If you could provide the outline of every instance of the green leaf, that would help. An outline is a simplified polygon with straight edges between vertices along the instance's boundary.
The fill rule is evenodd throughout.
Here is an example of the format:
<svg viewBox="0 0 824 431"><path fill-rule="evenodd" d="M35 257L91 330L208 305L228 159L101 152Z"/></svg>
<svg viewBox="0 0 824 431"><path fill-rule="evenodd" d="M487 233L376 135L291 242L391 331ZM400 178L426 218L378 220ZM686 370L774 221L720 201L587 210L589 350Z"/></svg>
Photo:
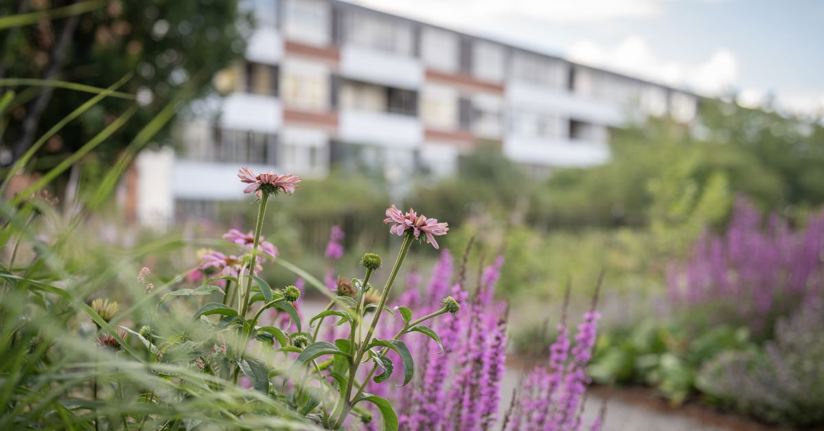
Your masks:
<svg viewBox="0 0 824 431"><path fill-rule="evenodd" d="M365 392L355 403L362 401L370 402L378 408L381 414L383 421L383 431L397 431L399 426L397 414L395 412L390 402L385 399Z"/></svg>
<svg viewBox="0 0 824 431"><path fill-rule="evenodd" d="M273 295L272 290L269 284L264 280L260 277L256 275L251 275L259 287L264 297L266 302L272 301Z"/></svg>
<svg viewBox="0 0 824 431"><path fill-rule="evenodd" d="M312 344L305 348L297 358L297 363L304 364L322 355L340 355L348 358L348 355L340 350L337 346L329 342L324 341L320 341Z"/></svg>
<svg viewBox="0 0 824 431"><path fill-rule="evenodd" d="M268 334L272 337L277 340L280 346L283 347L289 346L289 339L287 335L280 329L276 327L270 326L265 326L257 329L257 334Z"/></svg>
<svg viewBox="0 0 824 431"><path fill-rule="evenodd" d="M310 326L312 326L312 323L317 320L322 319L329 316L337 316L341 317L341 321L351 321L351 318L349 314L343 311L335 310L327 310L317 314L309 322Z"/></svg>
<svg viewBox="0 0 824 431"><path fill-rule="evenodd" d="M204 296L209 295L213 293L220 292L222 293L224 291L219 286L211 285L206 285L194 289L186 288L179 289L165 293L164 295L164 299L171 296Z"/></svg>
<svg viewBox="0 0 824 431"><path fill-rule="evenodd" d="M398 353L403 362L404 370L404 378L403 385L406 385L412 378L414 374L414 361L405 343L400 340L383 340L377 339L372 342L372 346L382 346L393 350Z"/></svg>
<svg viewBox="0 0 824 431"><path fill-rule="evenodd" d="M407 324L411 321L412 317L412 310L407 307L399 307L398 310L400 313L405 323L406 324Z"/></svg>
<svg viewBox="0 0 824 431"><path fill-rule="evenodd" d="M385 357L381 357L374 354L373 359L378 367L379 366L383 371L372 379L376 383L381 383L387 379L391 376L394 370L394 364L389 358Z"/></svg>
<svg viewBox="0 0 824 431"><path fill-rule="evenodd" d="M423 334L435 341L442 351L444 350L441 340L439 336L435 331L428 327L423 325L416 325L408 330L407 332L418 332Z"/></svg>
<svg viewBox="0 0 824 431"><path fill-rule="evenodd" d="M296 309L292 304L285 302L278 302L273 305L273 307L279 310L287 313L295 324L298 332L301 332L301 321L298 314Z"/></svg>
<svg viewBox="0 0 824 431"><path fill-rule="evenodd" d="M264 365L257 361L249 359L239 360L238 364L245 375L252 380L254 388L259 391L268 394L270 381L269 380L268 371Z"/></svg>
<svg viewBox="0 0 824 431"><path fill-rule="evenodd" d="M202 316L206 315L219 314L226 316L238 316L237 311L221 303L213 302L212 303L208 303L202 307L195 313L194 318L196 319Z"/></svg>

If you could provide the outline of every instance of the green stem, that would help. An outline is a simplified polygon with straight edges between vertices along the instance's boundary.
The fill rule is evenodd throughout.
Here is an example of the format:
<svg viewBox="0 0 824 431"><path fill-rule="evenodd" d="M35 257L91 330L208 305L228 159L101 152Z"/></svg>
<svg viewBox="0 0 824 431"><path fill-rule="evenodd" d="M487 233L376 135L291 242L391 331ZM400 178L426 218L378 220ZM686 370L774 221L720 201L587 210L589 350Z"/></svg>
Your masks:
<svg viewBox="0 0 824 431"><path fill-rule="evenodd" d="M366 335L360 344L351 366L346 389L342 399L342 408L338 417L334 424L338 427L342 424L352 407L350 396L356 379L358 368L368 345L373 335L381 315L387 299L401 266L407 255L412 243L413 237L411 233L407 232L404 237L398 255L382 292L380 300Z"/></svg>
<svg viewBox="0 0 824 431"><path fill-rule="evenodd" d="M222 303L228 306L228 300L230 297L230 293L232 285L232 284L231 280L226 279L226 284L224 288L224 294Z"/></svg>
<svg viewBox="0 0 824 431"><path fill-rule="evenodd" d="M248 310L251 286L255 267L257 262L257 251L259 244L267 203L269 197L269 193L262 193L259 203L259 208L255 227L253 245L251 253L251 258L249 263L245 281L245 289L240 289L240 280L238 280L239 306L239 316L244 320ZM246 332L240 334L240 344L237 349L237 360L239 361L245 353L248 341ZM239 376L240 366L236 364L233 375L233 381L236 385Z"/></svg>
<svg viewBox="0 0 824 431"><path fill-rule="evenodd" d="M447 313L446 307L438 310L415 320L404 326L393 338L393 340L397 340L411 328L426 321L441 315ZM358 386L358 390L352 399L355 400L361 395L367 384L377 370L378 366L376 364L367 375L362 384ZM388 352L388 348L384 347L379 357L383 357Z"/></svg>
<svg viewBox="0 0 824 431"><path fill-rule="evenodd" d="M320 318L314 330L312 337L312 341L313 343L317 341L318 334L324 318ZM330 301L330 303L326 306L322 312L328 311L332 309L334 307L335 303L334 301Z"/></svg>
<svg viewBox="0 0 824 431"><path fill-rule="evenodd" d="M257 260L257 249L259 245L260 239L267 203L269 197L269 193L263 193L260 199L259 207L254 234L252 253L252 258L249 263L248 267L246 283L241 304L240 316L244 319L248 308L249 292L251 288L252 278Z"/></svg>

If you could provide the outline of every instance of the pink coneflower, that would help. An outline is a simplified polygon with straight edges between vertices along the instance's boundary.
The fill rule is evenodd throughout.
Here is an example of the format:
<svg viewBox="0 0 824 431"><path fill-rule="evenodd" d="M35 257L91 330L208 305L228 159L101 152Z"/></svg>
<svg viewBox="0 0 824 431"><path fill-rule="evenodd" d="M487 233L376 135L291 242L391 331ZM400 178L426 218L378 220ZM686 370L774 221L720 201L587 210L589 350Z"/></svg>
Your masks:
<svg viewBox="0 0 824 431"><path fill-rule="evenodd" d="M226 255L217 251L208 251L203 257L200 266L201 270L212 270L221 275L229 275L238 276L242 268L242 260L236 256Z"/></svg>
<svg viewBox="0 0 824 431"><path fill-rule="evenodd" d="M223 235L223 239L236 244L243 245L244 247L251 248L254 244L254 236L253 232L243 233L237 229L231 229ZM264 253L269 255L273 258L277 257L278 253L277 248L271 243L267 241L261 236L259 240L259 247Z"/></svg>
<svg viewBox="0 0 824 431"><path fill-rule="evenodd" d="M440 222L436 219L427 217L423 215L418 215L412 208L404 214L393 205L385 211L386 218L384 220L385 224L393 224L390 229L390 233L401 236L407 231L411 230L415 238L418 239L422 232L425 236L426 242L432 245L436 249L440 248L434 236L440 236L445 235L448 231L448 223L444 222Z"/></svg>
<svg viewBox="0 0 824 431"><path fill-rule="evenodd" d="M276 193L280 191L290 194L294 193L296 185L302 180L298 177L290 174L282 175L278 175L272 172L257 174L251 169L246 167L241 167L237 175L243 183L250 184L244 189L244 193L248 193L255 192L257 197L260 199L263 193Z"/></svg>

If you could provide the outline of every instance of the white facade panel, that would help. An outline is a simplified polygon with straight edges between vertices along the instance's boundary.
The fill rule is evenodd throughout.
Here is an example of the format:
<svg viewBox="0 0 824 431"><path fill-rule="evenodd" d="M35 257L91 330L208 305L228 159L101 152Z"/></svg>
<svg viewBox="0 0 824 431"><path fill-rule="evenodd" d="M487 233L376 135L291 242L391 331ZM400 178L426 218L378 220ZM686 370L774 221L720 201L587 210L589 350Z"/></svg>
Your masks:
<svg viewBox="0 0 824 431"><path fill-rule="evenodd" d="M460 152L456 146L448 143L430 142L426 142L421 146L420 156L421 160L425 166L429 168L432 174L439 177L444 177L454 174L457 170L458 159Z"/></svg>
<svg viewBox="0 0 824 431"><path fill-rule="evenodd" d="M382 112L354 111L342 111L339 117L339 138L351 143L379 145L383 147L412 148L419 146L423 139L423 128L419 120L415 117Z"/></svg>
<svg viewBox="0 0 824 431"><path fill-rule="evenodd" d="M159 228L164 228L172 221L174 212L174 199L172 189L172 175L174 163L174 151L169 147L156 151L144 151L140 153L136 160L138 174L137 197L137 210L139 222L143 225Z"/></svg>
<svg viewBox="0 0 824 431"><path fill-rule="evenodd" d="M235 93L230 95L224 100L220 120L220 125L222 129L247 130L265 133L276 133L282 125L282 107L280 102L276 97L239 93Z"/></svg>
<svg viewBox="0 0 824 431"><path fill-rule="evenodd" d="M262 27L255 30L248 42L246 54L246 59L252 62L274 65L278 63L283 57L283 40L279 33L273 28L266 27Z"/></svg>
<svg viewBox="0 0 824 431"><path fill-rule="evenodd" d="M574 141L566 139L548 140L542 140L517 137L508 137L505 141L503 149L505 155L515 161L527 164L566 167L587 167L604 163L609 159L610 153L608 145L604 143L595 143L583 141Z"/></svg>
<svg viewBox="0 0 824 431"><path fill-rule="evenodd" d="M174 161L171 173L171 194L174 199L213 200L236 200L241 199L245 196L243 192L245 185L239 181L237 174L241 165L229 163L191 161L178 159ZM261 165L245 165L258 172L275 170L273 168Z"/></svg>
<svg viewBox="0 0 824 431"><path fill-rule="evenodd" d="M600 100L595 100L583 97L564 91L551 89L536 85L515 81L508 84L506 88L506 97L510 110L517 110L523 108L556 113L560 116L573 118L598 124L617 126L624 124L627 118L626 108L618 104Z"/></svg>
<svg viewBox="0 0 824 431"><path fill-rule="evenodd" d="M341 53L339 70L341 75L355 80L405 89L419 89L424 79L424 69L420 61L412 57L350 45L341 48Z"/></svg>

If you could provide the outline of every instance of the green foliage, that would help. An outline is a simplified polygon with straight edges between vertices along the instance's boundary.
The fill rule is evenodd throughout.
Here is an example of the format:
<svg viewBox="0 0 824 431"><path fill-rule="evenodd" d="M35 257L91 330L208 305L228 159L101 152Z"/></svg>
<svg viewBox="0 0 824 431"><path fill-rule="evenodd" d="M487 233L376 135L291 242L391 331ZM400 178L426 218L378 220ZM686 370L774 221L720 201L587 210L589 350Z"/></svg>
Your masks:
<svg viewBox="0 0 824 431"><path fill-rule="evenodd" d="M0 32L0 76L16 78L60 79L69 84L105 87L125 76L133 76L119 90L138 97L142 104L134 119L92 156L107 167L147 122L157 116L166 105L178 95L181 86L186 84L193 90L190 97L199 97L211 91L210 81L213 75L243 53L250 25L241 19L236 1L200 1L188 0L145 3L139 0L85 1L69 7L77 10L60 12L63 1L33 1L3 2L0 6L0 15L5 18L28 12L37 18ZM17 160L43 131L89 99L87 95L73 90L25 85L18 86L18 94L8 109L14 119L7 124L3 139L13 149L13 159ZM60 161L63 155L75 152L83 143L127 109L131 101L121 98L111 98L97 104L51 139L44 154L39 155L41 167L49 167ZM74 6L86 5L81 11Z"/></svg>
<svg viewBox="0 0 824 431"><path fill-rule="evenodd" d="M746 332L723 326L719 326L700 334L691 333L679 324L662 324L647 319L630 328L613 330L602 333L597 346L595 359L590 368L590 373L594 380L602 383L617 384L641 383L650 385L656 388L673 403L680 404L696 392L696 377L701 367L722 353L733 351L748 351L754 348Z"/></svg>
<svg viewBox="0 0 824 431"><path fill-rule="evenodd" d="M473 152L460 158L457 175L433 184L426 180L420 180L419 185L407 199L408 204L425 213L437 213L441 219L449 222L454 227L471 218L497 218L502 215L505 220L517 207L525 207L529 200L532 188L537 184L527 176L523 169L503 156L498 148L482 147Z"/></svg>

